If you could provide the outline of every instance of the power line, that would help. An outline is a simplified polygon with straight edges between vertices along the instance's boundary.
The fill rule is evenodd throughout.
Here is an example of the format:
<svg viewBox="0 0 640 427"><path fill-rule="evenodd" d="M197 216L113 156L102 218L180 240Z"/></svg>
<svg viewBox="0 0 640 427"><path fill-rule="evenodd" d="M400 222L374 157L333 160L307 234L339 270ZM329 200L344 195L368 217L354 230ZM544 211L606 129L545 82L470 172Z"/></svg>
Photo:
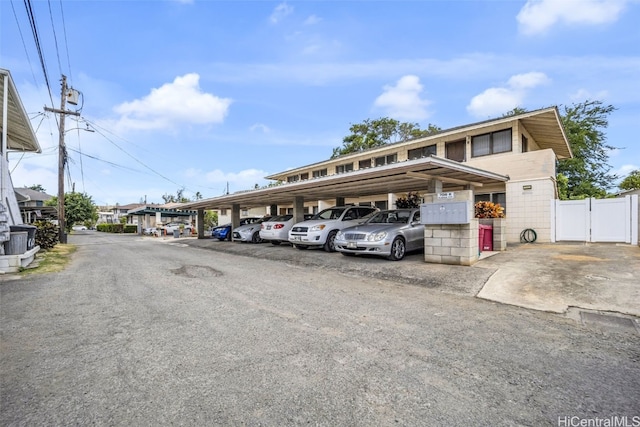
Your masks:
<svg viewBox="0 0 640 427"><path fill-rule="evenodd" d="M37 81L33 67L24 38L19 21L17 15L13 2L13 0L11 0L11 5L15 20L25 53L28 62L30 67L31 72L34 82L34 86L36 87L38 86Z"/></svg>
<svg viewBox="0 0 640 427"><path fill-rule="evenodd" d="M160 177L173 184L181 188L181 185L168 178L147 165L137 158L129 153L117 144L103 133L100 130L96 129L96 132L102 136L113 145L132 159L144 167ZM87 122L94 128L94 124L88 121Z"/></svg>
<svg viewBox="0 0 640 427"><path fill-rule="evenodd" d="M48 0L48 5L49 13L51 21L52 28L56 53L59 69L59 73L63 75L61 64L59 50L56 31L55 30L55 26L52 13L50 0Z"/></svg>
<svg viewBox="0 0 640 427"><path fill-rule="evenodd" d="M65 48L67 59L68 70L70 79L73 83L73 75L71 69L70 59L69 52L67 37L66 29L66 25L63 7L62 2L62 0L60 0L60 9L62 21L63 31L65 44Z"/></svg>
<svg viewBox="0 0 640 427"><path fill-rule="evenodd" d="M24 2L31 28L43 73L51 102L52 106L54 103L52 93L51 86L49 82L48 75L46 67L46 63L44 57L38 33L35 17L31 3L31 0L24 0Z"/></svg>

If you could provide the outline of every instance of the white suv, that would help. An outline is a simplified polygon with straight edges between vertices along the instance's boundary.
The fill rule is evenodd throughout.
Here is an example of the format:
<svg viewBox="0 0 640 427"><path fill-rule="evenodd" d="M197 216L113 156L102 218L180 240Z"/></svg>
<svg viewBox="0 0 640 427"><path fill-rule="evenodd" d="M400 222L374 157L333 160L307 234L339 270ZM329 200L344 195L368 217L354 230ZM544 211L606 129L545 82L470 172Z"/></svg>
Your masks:
<svg viewBox="0 0 640 427"><path fill-rule="evenodd" d="M306 249L310 246L322 246L325 251L330 252L335 252L334 240L338 231L365 221L373 213L378 211L378 208L367 206L338 206L321 211L310 219L293 225L290 231L288 240L294 246L299 249Z"/></svg>

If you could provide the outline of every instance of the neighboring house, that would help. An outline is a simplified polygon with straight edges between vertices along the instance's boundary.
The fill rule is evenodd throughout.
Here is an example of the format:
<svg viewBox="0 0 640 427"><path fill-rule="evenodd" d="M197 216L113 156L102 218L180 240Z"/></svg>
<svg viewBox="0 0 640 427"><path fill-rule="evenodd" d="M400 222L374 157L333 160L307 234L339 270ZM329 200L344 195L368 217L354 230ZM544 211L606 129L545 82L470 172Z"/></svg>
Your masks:
<svg viewBox="0 0 640 427"><path fill-rule="evenodd" d="M138 224L143 228L156 227L163 224L167 224L173 222L195 224L197 215L196 211L186 210L180 210L182 203L169 203L161 205L153 204L144 205L139 205L135 208L129 209L127 214L128 218L127 223L132 224Z"/></svg>
<svg viewBox="0 0 640 427"><path fill-rule="evenodd" d="M53 206L45 206L46 202L52 198L52 196L43 192L27 188L14 188L15 193L24 223L30 224L37 220L48 219L57 219L57 209Z"/></svg>
<svg viewBox="0 0 640 427"><path fill-rule="evenodd" d="M240 218L255 217L261 217L269 215L269 210L266 206L257 208L241 209L240 214ZM231 215L231 209L221 209L217 210L218 216L218 225L228 224L232 222ZM286 211L286 207L282 209Z"/></svg>
<svg viewBox="0 0 640 427"><path fill-rule="evenodd" d="M4 69L0 69L0 210L0 272L15 272L31 263L39 249L34 243L29 232L13 231L25 225L23 221L11 178L8 159L8 152L17 152L21 153L30 152L40 153L41 149L9 71ZM25 235L30 236L24 240Z"/></svg>
<svg viewBox="0 0 640 427"><path fill-rule="evenodd" d="M489 200L500 204L504 207L508 221L507 242L518 242L522 230L531 228L537 231L539 241L547 242L551 241L551 200L557 198L556 175L556 161L573 157L563 129L558 111L554 107L458 127L442 131L437 134L408 141L390 144L270 175L268 179L279 180L289 183L295 183L395 164L401 164L406 161L434 156L459 162L474 169L508 176L508 181L474 186L475 201ZM371 204L382 209L395 207L395 199L403 194L382 192L378 194L355 198L344 194L344 203ZM312 201L312 211L320 210L336 204L336 199ZM425 180L425 185L412 189L420 194L432 193ZM474 184L461 182L458 189L462 190Z"/></svg>
<svg viewBox="0 0 640 427"><path fill-rule="evenodd" d="M639 195L640 197L640 189L634 189L630 190L626 190L615 194L615 197L619 198L622 197L634 195Z"/></svg>

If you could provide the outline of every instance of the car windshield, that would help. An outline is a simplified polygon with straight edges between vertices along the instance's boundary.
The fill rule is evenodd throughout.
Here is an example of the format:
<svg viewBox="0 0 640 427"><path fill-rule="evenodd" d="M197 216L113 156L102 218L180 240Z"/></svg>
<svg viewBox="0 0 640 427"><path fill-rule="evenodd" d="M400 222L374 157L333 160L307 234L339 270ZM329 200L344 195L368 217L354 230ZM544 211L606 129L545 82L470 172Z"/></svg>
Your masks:
<svg viewBox="0 0 640 427"><path fill-rule="evenodd" d="M367 223L407 223L410 217L411 211L407 210L390 210L388 211L382 211L377 213L368 220Z"/></svg>
<svg viewBox="0 0 640 427"><path fill-rule="evenodd" d="M347 208L330 208L320 212L311 218L311 219L316 220L320 219L323 220L334 219L338 219L344 211Z"/></svg>
<svg viewBox="0 0 640 427"><path fill-rule="evenodd" d="M272 220L273 217L272 217L266 216L268 217L263 217L256 221L255 223L258 224Z"/></svg>
<svg viewBox="0 0 640 427"><path fill-rule="evenodd" d="M283 215L274 217L269 221L272 222L285 222L290 220L294 216L289 214L290 215Z"/></svg>

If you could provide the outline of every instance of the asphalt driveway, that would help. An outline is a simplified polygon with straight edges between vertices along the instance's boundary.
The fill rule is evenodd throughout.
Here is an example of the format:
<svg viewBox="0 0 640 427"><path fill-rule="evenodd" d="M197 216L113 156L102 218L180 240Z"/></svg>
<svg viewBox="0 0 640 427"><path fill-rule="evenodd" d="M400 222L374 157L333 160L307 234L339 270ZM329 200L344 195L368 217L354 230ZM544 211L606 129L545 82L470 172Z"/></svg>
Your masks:
<svg viewBox="0 0 640 427"><path fill-rule="evenodd" d="M433 288L446 293L470 296L531 309L557 313L566 313L571 308L600 311L640 317L640 247L623 244L598 243L594 244L577 243L561 244L510 244L505 252L496 253L480 261L471 267L430 264L424 262L422 254L416 252L399 262L392 262L376 257L345 257L338 253L329 253L319 250L297 250L288 245L252 244L221 242L214 239L197 239L193 238L176 240L165 238L160 242L169 243L180 243L196 247L256 258L283 260L290 264L314 266L366 277L381 278Z"/></svg>
<svg viewBox="0 0 640 427"><path fill-rule="evenodd" d="M79 248L64 272L0 279L0 425L97 425L120 426L163 425L224 426L405 426L458 425L525 426L559 425L559 420L588 420L640 415L640 345L638 335L616 330L596 330L558 315L487 301L468 295L493 270L487 267L449 268L449 273L422 263L419 254L397 263L376 259L352 259L335 254L258 245L171 240L152 241L134 235L77 234L68 240ZM374 276L408 270L425 282L411 284ZM276 254L280 261L232 253L236 251ZM356 269L371 271L360 276Z"/></svg>

